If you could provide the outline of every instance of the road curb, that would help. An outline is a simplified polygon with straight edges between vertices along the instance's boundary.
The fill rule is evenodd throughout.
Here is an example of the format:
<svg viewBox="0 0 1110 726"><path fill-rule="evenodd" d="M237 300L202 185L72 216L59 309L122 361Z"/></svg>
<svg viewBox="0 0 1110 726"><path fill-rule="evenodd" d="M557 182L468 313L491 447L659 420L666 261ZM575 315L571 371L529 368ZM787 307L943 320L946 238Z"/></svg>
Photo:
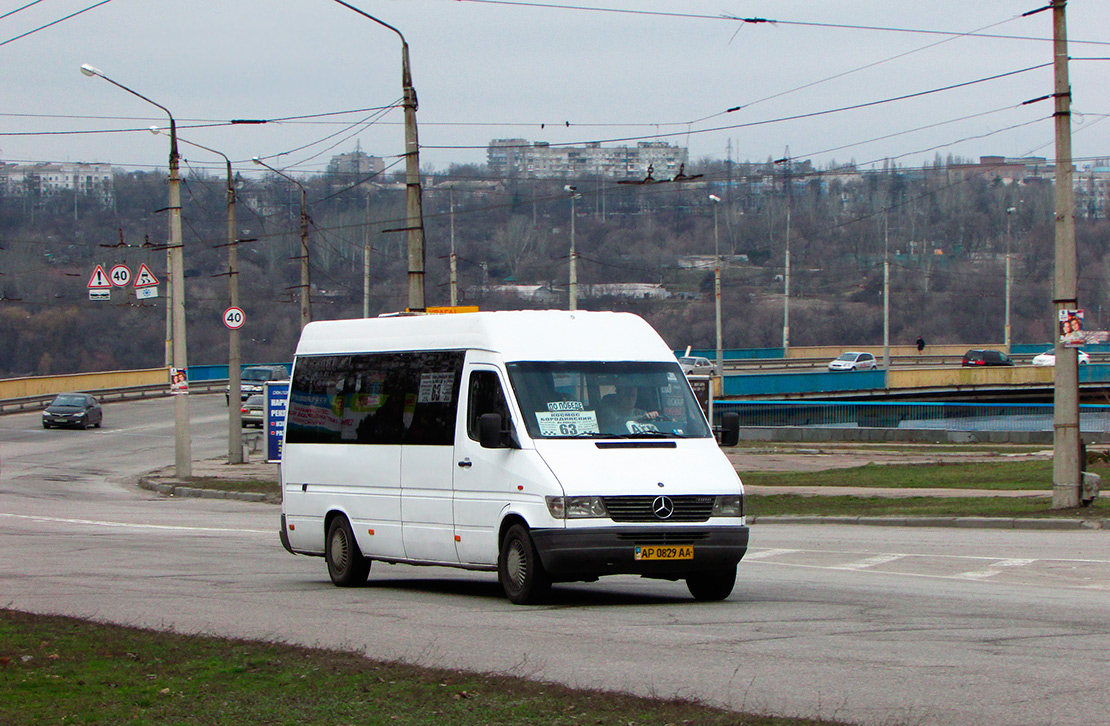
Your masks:
<svg viewBox="0 0 1110 726"><path fill-rule="evenodd" d="M913 527L941 527L1068 531L1110 529L1110 520L1089 520L1070 518L1051 519L1025 518L945 517L874 517L770 515L766 516L748 516L748 523L754 525L758 523L775 524L838 524Z"/></svg>
<svg viewBox="0 0 1110 726"><path fill-rule="evenodd" d="M147 477L141 477L138 482L138 487L169 496L173 496L231 500L255 502L262 502L273 501L266 498L270 495L259 492L241 492L193 487L163 482L152 481Z"/></svg>

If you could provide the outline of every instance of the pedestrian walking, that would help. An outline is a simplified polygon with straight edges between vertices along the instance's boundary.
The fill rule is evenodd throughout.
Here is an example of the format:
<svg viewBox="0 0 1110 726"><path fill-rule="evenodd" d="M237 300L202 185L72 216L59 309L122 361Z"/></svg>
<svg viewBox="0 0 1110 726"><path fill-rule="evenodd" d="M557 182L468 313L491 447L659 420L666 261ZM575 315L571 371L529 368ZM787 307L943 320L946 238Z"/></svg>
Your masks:
<svg viewBox="0 0 1110 726"><path fill-rule="evenodd" d="M924 338L919 335L916 341L917 350L920 355L923 351L926 344Z"/></svg>

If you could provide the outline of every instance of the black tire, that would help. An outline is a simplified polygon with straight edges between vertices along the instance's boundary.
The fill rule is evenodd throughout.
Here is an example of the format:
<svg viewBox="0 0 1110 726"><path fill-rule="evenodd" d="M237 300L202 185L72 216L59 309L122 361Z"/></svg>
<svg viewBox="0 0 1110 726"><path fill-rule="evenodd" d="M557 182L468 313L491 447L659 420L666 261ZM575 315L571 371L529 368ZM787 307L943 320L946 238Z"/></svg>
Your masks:
<svg viewBox="0 0 1110 726"><path fill-rule="evenodd" d="M331 581L338 587L358 587L366 582L372 562L363 556L358 546L349 522L345 516L337 516L331 522L328 529L325 547L325 556Z"/></svg>
<svg viewBox="0 0 1110 726"><path fill-rule="evenodd" d="M44 429L50 429L51 427L52 426L48 423L44 421L43 424L42 423Z"/></svg>
<svg viewBox="0 0 1110 726"><path fill-rule="evenodd" d="M550 590L551 581L545 570L526 526L514 523L507 531L502 541L498 559L498 570L499 580L508 599L515 604L533 604L542 600Z"/></svg>
<svg viewBox="0 0 1110 726"><path fill-rule="evenodd" d="M734 567L727 570L698 574L686 578L687 586L692 596L698 601L720 601L726 599L731 593L735 584L737 569Z"/></svg>

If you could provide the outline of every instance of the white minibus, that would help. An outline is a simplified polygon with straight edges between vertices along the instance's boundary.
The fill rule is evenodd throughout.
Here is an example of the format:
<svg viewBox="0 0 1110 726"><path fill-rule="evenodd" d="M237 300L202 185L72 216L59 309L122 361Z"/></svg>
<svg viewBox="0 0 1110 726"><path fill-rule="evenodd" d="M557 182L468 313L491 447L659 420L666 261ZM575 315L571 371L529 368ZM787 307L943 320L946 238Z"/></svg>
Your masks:
<svg viewBox="0 0 1110 726"><path fill-rule="evenodd" d="M730 594L749 539L741 480L722 451L672 351L643 319L628 313L569 311L507 311L434 315L404 314L368 319L313 322L304 327L294 359L281 461L282 503L281 542L290 553L324 557L332 581L339 586L364 585L373 561L496 571L508 599L519 604L541 601L553 582L592 581L603 575L620 574L684 581L696 600L721 600ZM735 445L739 419L733 414L723 426L722 441Z"/></svg>

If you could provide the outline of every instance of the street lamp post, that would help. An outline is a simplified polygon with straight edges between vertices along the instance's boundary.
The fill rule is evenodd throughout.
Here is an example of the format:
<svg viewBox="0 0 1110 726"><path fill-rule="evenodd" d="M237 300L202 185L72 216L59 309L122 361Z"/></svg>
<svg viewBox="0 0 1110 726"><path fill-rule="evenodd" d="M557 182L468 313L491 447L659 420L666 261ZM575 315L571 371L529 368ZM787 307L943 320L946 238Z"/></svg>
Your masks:
<svg viewBox="0 0 1110 726"><path fill-rule="evenodd" d="M714 262L715 318L716 346L716 363L717 375L723 377L723 353L721 295L721 262L719 248L718 208L721 200L718 196L710 194L709 199L713 203L714 217L714 229L715 249Z"/></svg>
<svg viewBox="0 0 1110 726"><path fill-rule="evenodd" d="M400 38L402 45L402 74L404 125L405 133L407 234L409 266L409 310L422 312L426 309L425 286L425 257L424 228L422 214L422 193L419 171L419 147L416 121L417 97L411 78L408 44L401 32L392 26L342 0L333 0L339 4L369 20L392 31Z"/></svg>
<svg viewBox="0 0 1110 726"><path fill-rule="evenodd" d="M229 327L228 402L229 413L228 422L228 464L243 464L241 406L241 346L239 329ZM179 142L216 154L224 159L226 167L228 266L229 307L239 308L239 303L236 204L237 198L231 161L226 155L219 151L200 144L179 138ZM161 129L151 126L151 132L160 133Z"/></svg>
<svg viewBox="0 0 1110 726"><path fill-rule="evenodd" d="M311 320L310 277L308 236L308 219L306 201L306 190L302 183L290 176L267 164L258 157L254 157L253 162L266 168L283 178L297 185L300 190L300 232L301 244L300 267L300 326L302 330Z"/></svg>
<svg viewBox="0 0 1110 726"><path fill-rule="evenodd" d="M172 358L173 367L180 371L187 371L186 325L184 291L183 250L180 195L179 164L175 119L168 109L143 95L113 80L91 65L83 64L80 69L83 74L90 77L96 76L160 109L168 115L170 124L169 186L170 239L168 243L170 272ZM189 427L189 405L187 391L174 396L175 446L175 476L179 479L191 477L191 441Z"/></svg>

